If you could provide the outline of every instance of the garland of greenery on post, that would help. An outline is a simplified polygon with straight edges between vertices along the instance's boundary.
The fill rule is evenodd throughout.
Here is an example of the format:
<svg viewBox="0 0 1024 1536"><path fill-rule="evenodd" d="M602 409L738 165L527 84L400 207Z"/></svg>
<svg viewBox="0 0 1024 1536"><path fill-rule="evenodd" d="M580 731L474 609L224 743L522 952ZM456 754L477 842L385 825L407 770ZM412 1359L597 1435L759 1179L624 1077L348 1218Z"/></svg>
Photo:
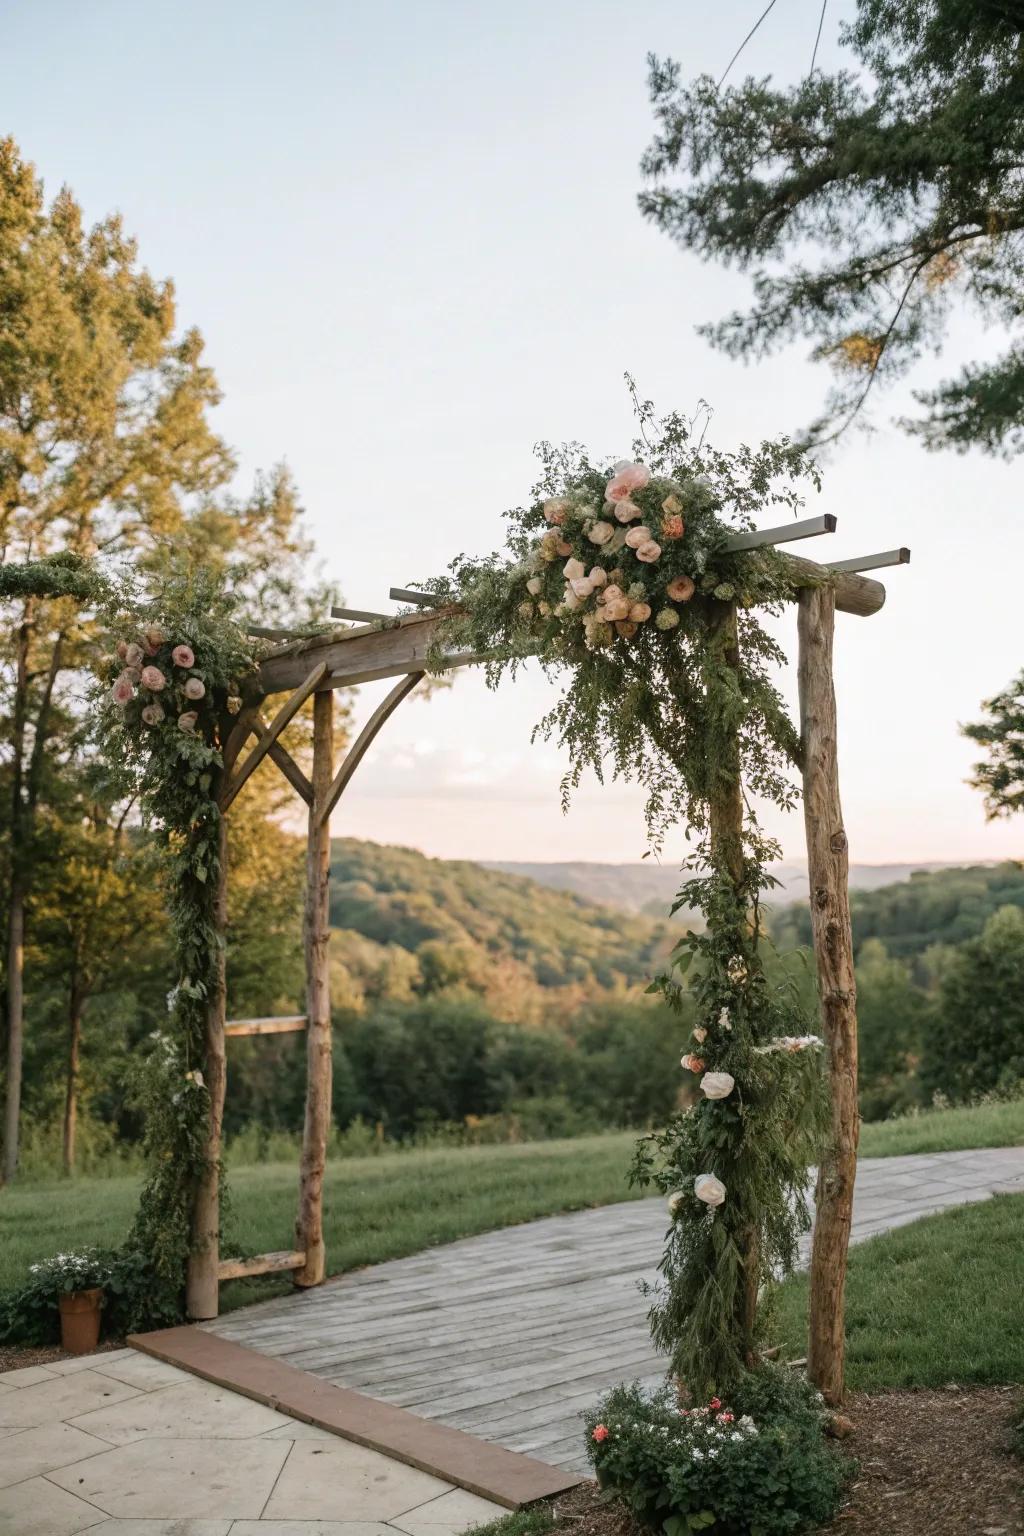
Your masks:
<svg viewBox="0 0 1024 1536"><path fill-rule="evenodd" d="M817 486L815 467L787 440L726 454L704 443L705 420L672 415L660 421L633 393L641 426L632 461L593 464L579 445L539 447L544 470L530 506L510 511L509 555L453 561L451 575L424 584L438 599L460 607L431 651L435 667L455 645L490 654L489 682L536 656L545 668L568 668L570 683L536 731L566 748L571 764L561 788L565 802L585 772L630 776L647 789L647 829L656 848L672 824L682 819L693 842L689 878L675 905L701 913L704 930L687 932L654 989L677 1004L687 970L698 1013L692 1039L683 1042L682 1067L698 1092L696 1105L638 1144L632 1177L667 1194L671 1221L650 1316L654 1340L669 1354L672 1371L694 1396L729 1388L757 1358L757 1291L793 1263L799 1234L809 1223L804 1193L815 1144L818 1063L794 989L768 980L761 953L760 897L774 882L768 867L780 851L758 828L752 798L789 808L797 794L787 775L799 742L769 672L785 658L753 610L776 612L793 593L784 558L770 548L730 554L725 540L770 507L799 508L801 480ZM714 823L714 804L743 791L732 847Z"/></svg>

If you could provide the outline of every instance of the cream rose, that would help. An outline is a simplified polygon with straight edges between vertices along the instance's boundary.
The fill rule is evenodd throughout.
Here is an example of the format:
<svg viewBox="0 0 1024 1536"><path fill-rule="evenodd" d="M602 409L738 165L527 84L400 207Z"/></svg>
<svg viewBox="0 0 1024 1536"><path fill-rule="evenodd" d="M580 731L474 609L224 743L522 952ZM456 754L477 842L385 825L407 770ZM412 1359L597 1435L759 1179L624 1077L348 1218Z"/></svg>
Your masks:
<svg viewBox="0 0 1024 1536"><path fill-rule="evenodd" d="M625 545L635 550L644 544L652 540L652 530L647 526L642 524L628 530L625 535L624 541Z"/></svg>
<svg viewBox="0 0 1024 1536"><path fill-rule="evenodd" d="M542 578L538 576L534 576L527 581L526 588L529 593L534 596L538 596L543 590L544 584Z"/></svg>
<svg viewBox="0 0 1024 1536"><path fill-rule="evenodd" d="M723 1183L712 1174L703 1174L696 1177L694 1184L694 1192L697 1198L713 1209L723 1204L726 1197L726 1189Z"/></svg>
<svg viewBox="0 0 1024 1536"><path fill-rule="evenodd" d="M141 670L140 680L143 686L149 690L156 692L162 690L166 684L166 679L163 672L157 667L152 665L148 665Z"/></svg>
<svg viewBox="0 0 1024 1536"><path fill-rule="evenodd" d="M194 653L191 647L185 643L181 643L172 649L172 660L175 665L182 668L189 668L193 666L195 661Z"/></svg>
<svg viewBox="0 0 1024 1536"><path fill-rule="evenodd" d="M563 568L563 573L568 583L574 579L581 578L586 575L586 569L582 561L575 558L568 559Z"/></svg>
<svg viewBox="0 0 1024 1536"><path fill-rule="evenodd" d="M658 560L662 553L662 547L653 539L647 541L636 548L635 552L638 559L645 563L652 563Z"/></svg>
<svg viewBox="0 0 1024 1536"><path fill-rule="evenodd" d="M719 1100L728 1097L732 1092L735 1086L735 1078L727 1072L706 1072L702 1078L699 1087L708 1100Z"/></svg>
<svg viewBox="0 0 1024 1536"><path fill-rule="evenodd" d="M615 532L614 526L610 523L599 519L587 528L587 537L590 542L598 546L604 545L611 539Z"/></svg>
<svg viewBox="0 0 1024 1536"><path fill-rule="evenodd" d="M675 1191L669 1197L667 1201L667 1208L670 1215L674 1218L686 1198L684 1191Z"/></svg>
<svg viewBox="0 0 1024 1536"><path fill-rule="evenodd" d="M179 715L177 722L180 730L188 734L194 734L198 721L198 713L195 711L187 711Z"/></svg>

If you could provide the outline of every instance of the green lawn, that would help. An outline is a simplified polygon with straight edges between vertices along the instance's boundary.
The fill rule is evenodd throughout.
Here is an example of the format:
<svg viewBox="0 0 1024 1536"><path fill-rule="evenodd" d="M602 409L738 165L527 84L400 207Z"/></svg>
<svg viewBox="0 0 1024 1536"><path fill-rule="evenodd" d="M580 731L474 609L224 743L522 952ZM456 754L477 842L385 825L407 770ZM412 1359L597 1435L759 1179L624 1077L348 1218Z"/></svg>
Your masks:
<svg viewBox="0 0 1024 1536"><path fill-rule="evenodd" d="M626 1133L556 1141L444 1151L422 1151L337 1161L329 1165L325 1186L324 1223L330 1271L336 1272L405 1255L462 1237L562 1211L606 1204L632 1197L625 1178L635 1137ZM134 1210L140 1182L135 1176L16 1184L0 1194L0 1290L22 1282L29 1263L68 1247L115 1244L125 1236ZM291 1247L298 1178L297 1163L265 1164L230 1171L230 1216L226 1251L259 1252ZM288 1288L288 1280L234 1282L221 1290L225 1310Z"/></svg>
<svg viewBox="0 0 1024 1536"><path fill-rule="evenodd" d="M931 1110L893 1120L861 1125L860 1157L881 1157L908 1154L1024 1145L1024 1097L1010 1101L953 1109Z"/></svg>
<svg viewBox="0 0 1024 1536"><path fill-rule="evenodd" d="M927 1218L855 1246L850 1251L847 1291L847 1375L853 1389L914 1386L937 1387L951 1382L993 1384L1024 1382L1024 1329L1021 1310L1024 1293L1024 1195L1004 1195ZM791 1359L806 1353L807 1278L802 1274L788 1279L779 1292L778 1335Z"/></svg>

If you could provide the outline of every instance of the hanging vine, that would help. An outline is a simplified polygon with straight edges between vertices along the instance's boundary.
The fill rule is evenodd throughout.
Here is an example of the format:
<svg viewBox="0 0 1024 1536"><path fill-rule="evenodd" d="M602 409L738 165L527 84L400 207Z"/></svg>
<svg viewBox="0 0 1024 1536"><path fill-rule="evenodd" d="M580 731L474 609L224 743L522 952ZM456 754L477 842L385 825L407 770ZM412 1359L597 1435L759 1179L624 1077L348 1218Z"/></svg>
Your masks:
<svg viewBox="0 0 1024 1536"><path fill-rule="evenodd" d="M588 768L599 778L626 776L645 786L649 841L659 849L670 826L682 820L693 848L676 907L699 913L704 926L688 931L653 988L677 1006L686 984L698 1005L693 1037L682 1042L682 1069L697 1090L696 1105L638 1144L631 1178L667 1194L671 1222L650 1314L653 1338L669 1356L671 1370L694 1396L729 1388L756 1358L761 1286L793 1264L799 1233L809 1224L804 1192L816 1138L816 1044L792 989L770 981L764 966L760 902L780 849L758 826L754 799L789 810L797 797L789 775L799 741L770 674L785 658L754 610L776 613L795 594L786 559L770 547L730 553L726 541L772 507L797 512L806 486L819 486L815 466L787 439L725 454L704 442L708 413L659 419L632 391L640 426L631 461L594 463L580 445L539 445L542 472L529 507L511 510L507 553L454 560L449 574L424 586L455 610L431 652L435 667L456 646L490 653L489 683L536 656L547 671L569 673L566 687L534 733L557 740L571 760L561 791L566 804Z"/></svg>

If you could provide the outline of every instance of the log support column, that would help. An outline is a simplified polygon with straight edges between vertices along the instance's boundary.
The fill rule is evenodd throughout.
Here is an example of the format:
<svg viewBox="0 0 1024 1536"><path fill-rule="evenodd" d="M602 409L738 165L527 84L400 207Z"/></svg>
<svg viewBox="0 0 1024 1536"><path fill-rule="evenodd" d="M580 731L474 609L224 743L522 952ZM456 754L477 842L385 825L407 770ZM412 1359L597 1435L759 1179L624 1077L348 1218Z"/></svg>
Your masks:
<svg viewBox="0 0 1024 1536"><path fill-rule="evenodd" d="M309 811L304 931L307 984L307 1093L300 1170L299 1201L296 1228L297 1248L305 1253L305 1264L293 1276L297 1287L312 1287L325 1279L326 1261L322 1216L323 1184L331 1121L332 1053L328 942L329 924L330 799L333 771L333 693L328 690L314 694L314 729L311 804Z"/></svg>
<svg viewBox="0 0 1024 1536"><path fill-rule="evenodd" d="M848 844L843 824L838 775L836 705L832 670L835 594L828 586L819 586L800 593L798 616L799 650L798 674L803 762L803 789L812 927L824 1037L828 1054L831 1107L830 1133L818 1173L810 1285L808 1362L810 1377L831 1406L841 1404L844 1395L845 1285L859 1136L856 997L848 887Z"/></svg>
<svg viewBox="0 0 1024 1536"><path fill-rule="evenodd" d="M214 905L214 922L219 938L217 961L207 1006L204 1079L209 1098L209 1114L204 1152L204 1165L193 1205L192 1240L186 1275L186 1312L189 1319L196 1321L213 1319L218 1316L218 1279L220 1216L220 1173L222 1127L226 1082L225 1024L226 1013L227 849L227 822L222 812L219 824L219 876Z"/></svg>

